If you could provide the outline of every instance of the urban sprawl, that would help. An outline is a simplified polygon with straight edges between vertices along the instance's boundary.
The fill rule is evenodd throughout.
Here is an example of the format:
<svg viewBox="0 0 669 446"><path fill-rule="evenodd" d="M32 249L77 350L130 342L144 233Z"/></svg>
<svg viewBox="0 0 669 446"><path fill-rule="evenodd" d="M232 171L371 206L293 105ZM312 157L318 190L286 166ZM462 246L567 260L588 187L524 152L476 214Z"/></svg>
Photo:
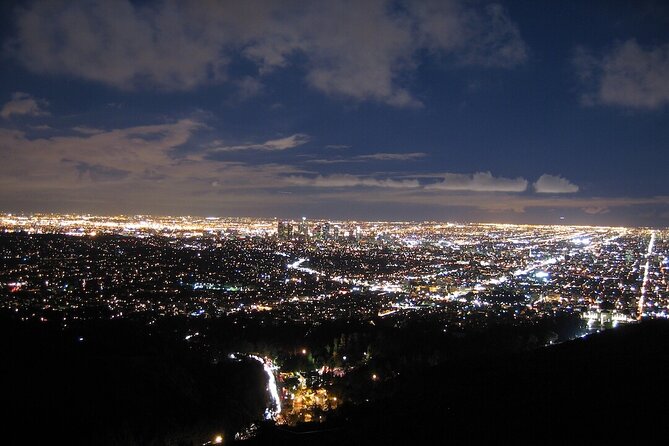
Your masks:
<svg viewBox="0 0 669 446"><path fill-rule="evenodd" d="M669 231L651 228L547 226L429 222L382 222L266 219L32 214L28 215L0 214L0 307L21 319L69 325L82 320L135 318L150 324L167 317L231 321L242 326L301 326L309 328L335 323L399 328L425 321L448 337L493 326L530 324L564 315L581 321L587 332L647 318L665 318L669 313ZM353 372L363 370L371 382L383 379L394 370L374 368L374 343L344 334L323 346L295 342L282 357L278 351L254 352L256 358L276 373L280 388L267 415L279 422L313 421L349 397L335 385ZM182 333L184 341L206 347L206 334L192 330ZM550 343L558 340L550 337L541 342Z"/></svg>

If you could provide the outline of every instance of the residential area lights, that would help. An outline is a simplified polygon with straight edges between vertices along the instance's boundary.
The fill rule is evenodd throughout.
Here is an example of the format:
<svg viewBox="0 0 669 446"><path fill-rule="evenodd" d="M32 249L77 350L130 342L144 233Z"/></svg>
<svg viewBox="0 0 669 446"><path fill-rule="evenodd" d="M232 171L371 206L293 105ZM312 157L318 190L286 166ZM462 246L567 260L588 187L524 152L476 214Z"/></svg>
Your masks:
<svg viewBox="0 0 669 446"><path fill-rule="evenodd" d="M290 424L320 420L324 413L347 401L341 383L348 376L361 376L366 382L386 380L400 371L379 367L373 341L361 342L361 333L372 335L377 328L398 330L426 322L442 336L455 336L496 326L534 326L548 320L569 319L583 322L584 330L597 330L647 318L667 318L669 311L669 230L643 228L467 224L435 222L382 222L219 218L32 214L26 215L0 214L0 306L22 321L57 324L64 328L88 319L136 319L148 325L171 316L195 323L192 329L182 331L180 339L192 348L207 348L208 334L199 321L222 320L245 331L249 326L279 330L298 327L308 332L323 326L356 327L357 335L343 335L322 345L302 336L274 353L245 352L265 371L270 404L264 416L276 422ZM222 435L211 440L210 445L224 442ZM558 338L545 338L546 346Z"/></svg>

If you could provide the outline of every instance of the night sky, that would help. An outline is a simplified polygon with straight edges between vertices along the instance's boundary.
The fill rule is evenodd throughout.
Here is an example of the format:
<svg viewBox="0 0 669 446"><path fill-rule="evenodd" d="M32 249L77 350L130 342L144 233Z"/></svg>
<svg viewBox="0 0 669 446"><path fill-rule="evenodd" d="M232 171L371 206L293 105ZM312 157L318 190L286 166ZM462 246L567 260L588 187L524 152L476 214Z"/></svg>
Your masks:
<svg viewBox="0 0 669 446"><path fill-rule="evenodd" d="M461 221L669 226L669 2L523 1L518 2L337 0L319 1L51 1L3 2L0 8L0 212L63 212L302 218Z"/></svg>

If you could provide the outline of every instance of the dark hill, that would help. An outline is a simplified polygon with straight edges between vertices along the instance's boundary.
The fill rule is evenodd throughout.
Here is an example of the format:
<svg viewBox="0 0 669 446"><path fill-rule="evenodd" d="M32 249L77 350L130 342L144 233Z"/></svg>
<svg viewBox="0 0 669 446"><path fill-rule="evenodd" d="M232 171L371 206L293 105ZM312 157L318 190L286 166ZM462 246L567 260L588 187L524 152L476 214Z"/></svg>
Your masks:
<svg viewBox="0 0 669 446"><path fill-rule="evenodd" d="M232 433L261 417L265 406L264 384L266 379L262 368L255 361L213 364L164 333L149 333L142 325L124 321L90 321L65 330L37 322L19 322L4 316L0 319L0 375L3 383L2 400L7 413L3 418L4 429L0 435L0 444L131 445L200 445L218 433Z"/></svg>
<svg viewBox="0 0 669 446"><path fill-rule="evenodd" d="M264 426L252 444L462 444L509 439L516 443L600 443L616 439L627 439L637 444L651 433L663 433L668 414L669 323L665 321L646 321L551 347L518 354L480 354L476 360L458 359L383 382L370 383L379 399L367 405L346 407L325 424L288 430L282 427ZM213 364L184 348L184 343L130 323L101 321L66 330L39 323L22 323L4 317L0 320L1 376L3 384L3 403L7 410L1 444L40 444L199 445L216 431L233 432L259 416L264 404L262 370L255 364Z"/></svg>
<svg viewBox="0 0 669 446"><path fill-rule="evenodd" d="M663 432L669 410L667 378L669 371L669 323L665 321L648 321L618 328L559 345L522 354L466 363L450 363L384 383L378 390L385 396L375 403L342 411L340 418L311 432L297 433L279 428L266 429L255 442L264 444L290 443L295 444L465 444L508 440L518 443L600 444L605 441L626 439L636 444L654 434Z"/></svg>

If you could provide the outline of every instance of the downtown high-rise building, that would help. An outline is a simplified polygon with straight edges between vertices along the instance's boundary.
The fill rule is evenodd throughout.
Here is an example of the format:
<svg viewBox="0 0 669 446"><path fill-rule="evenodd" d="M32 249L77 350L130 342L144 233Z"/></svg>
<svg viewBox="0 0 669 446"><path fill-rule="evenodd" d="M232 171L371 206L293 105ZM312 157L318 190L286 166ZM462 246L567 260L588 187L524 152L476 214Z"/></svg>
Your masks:
<svg viewBox="0 0 669 446"><path fill-rule="evenodd" d="M293 233L293 226L292 222L286 221L279 221L277 229L277 235L279 239L284 240L288 240L292 239Z"/></svg>

